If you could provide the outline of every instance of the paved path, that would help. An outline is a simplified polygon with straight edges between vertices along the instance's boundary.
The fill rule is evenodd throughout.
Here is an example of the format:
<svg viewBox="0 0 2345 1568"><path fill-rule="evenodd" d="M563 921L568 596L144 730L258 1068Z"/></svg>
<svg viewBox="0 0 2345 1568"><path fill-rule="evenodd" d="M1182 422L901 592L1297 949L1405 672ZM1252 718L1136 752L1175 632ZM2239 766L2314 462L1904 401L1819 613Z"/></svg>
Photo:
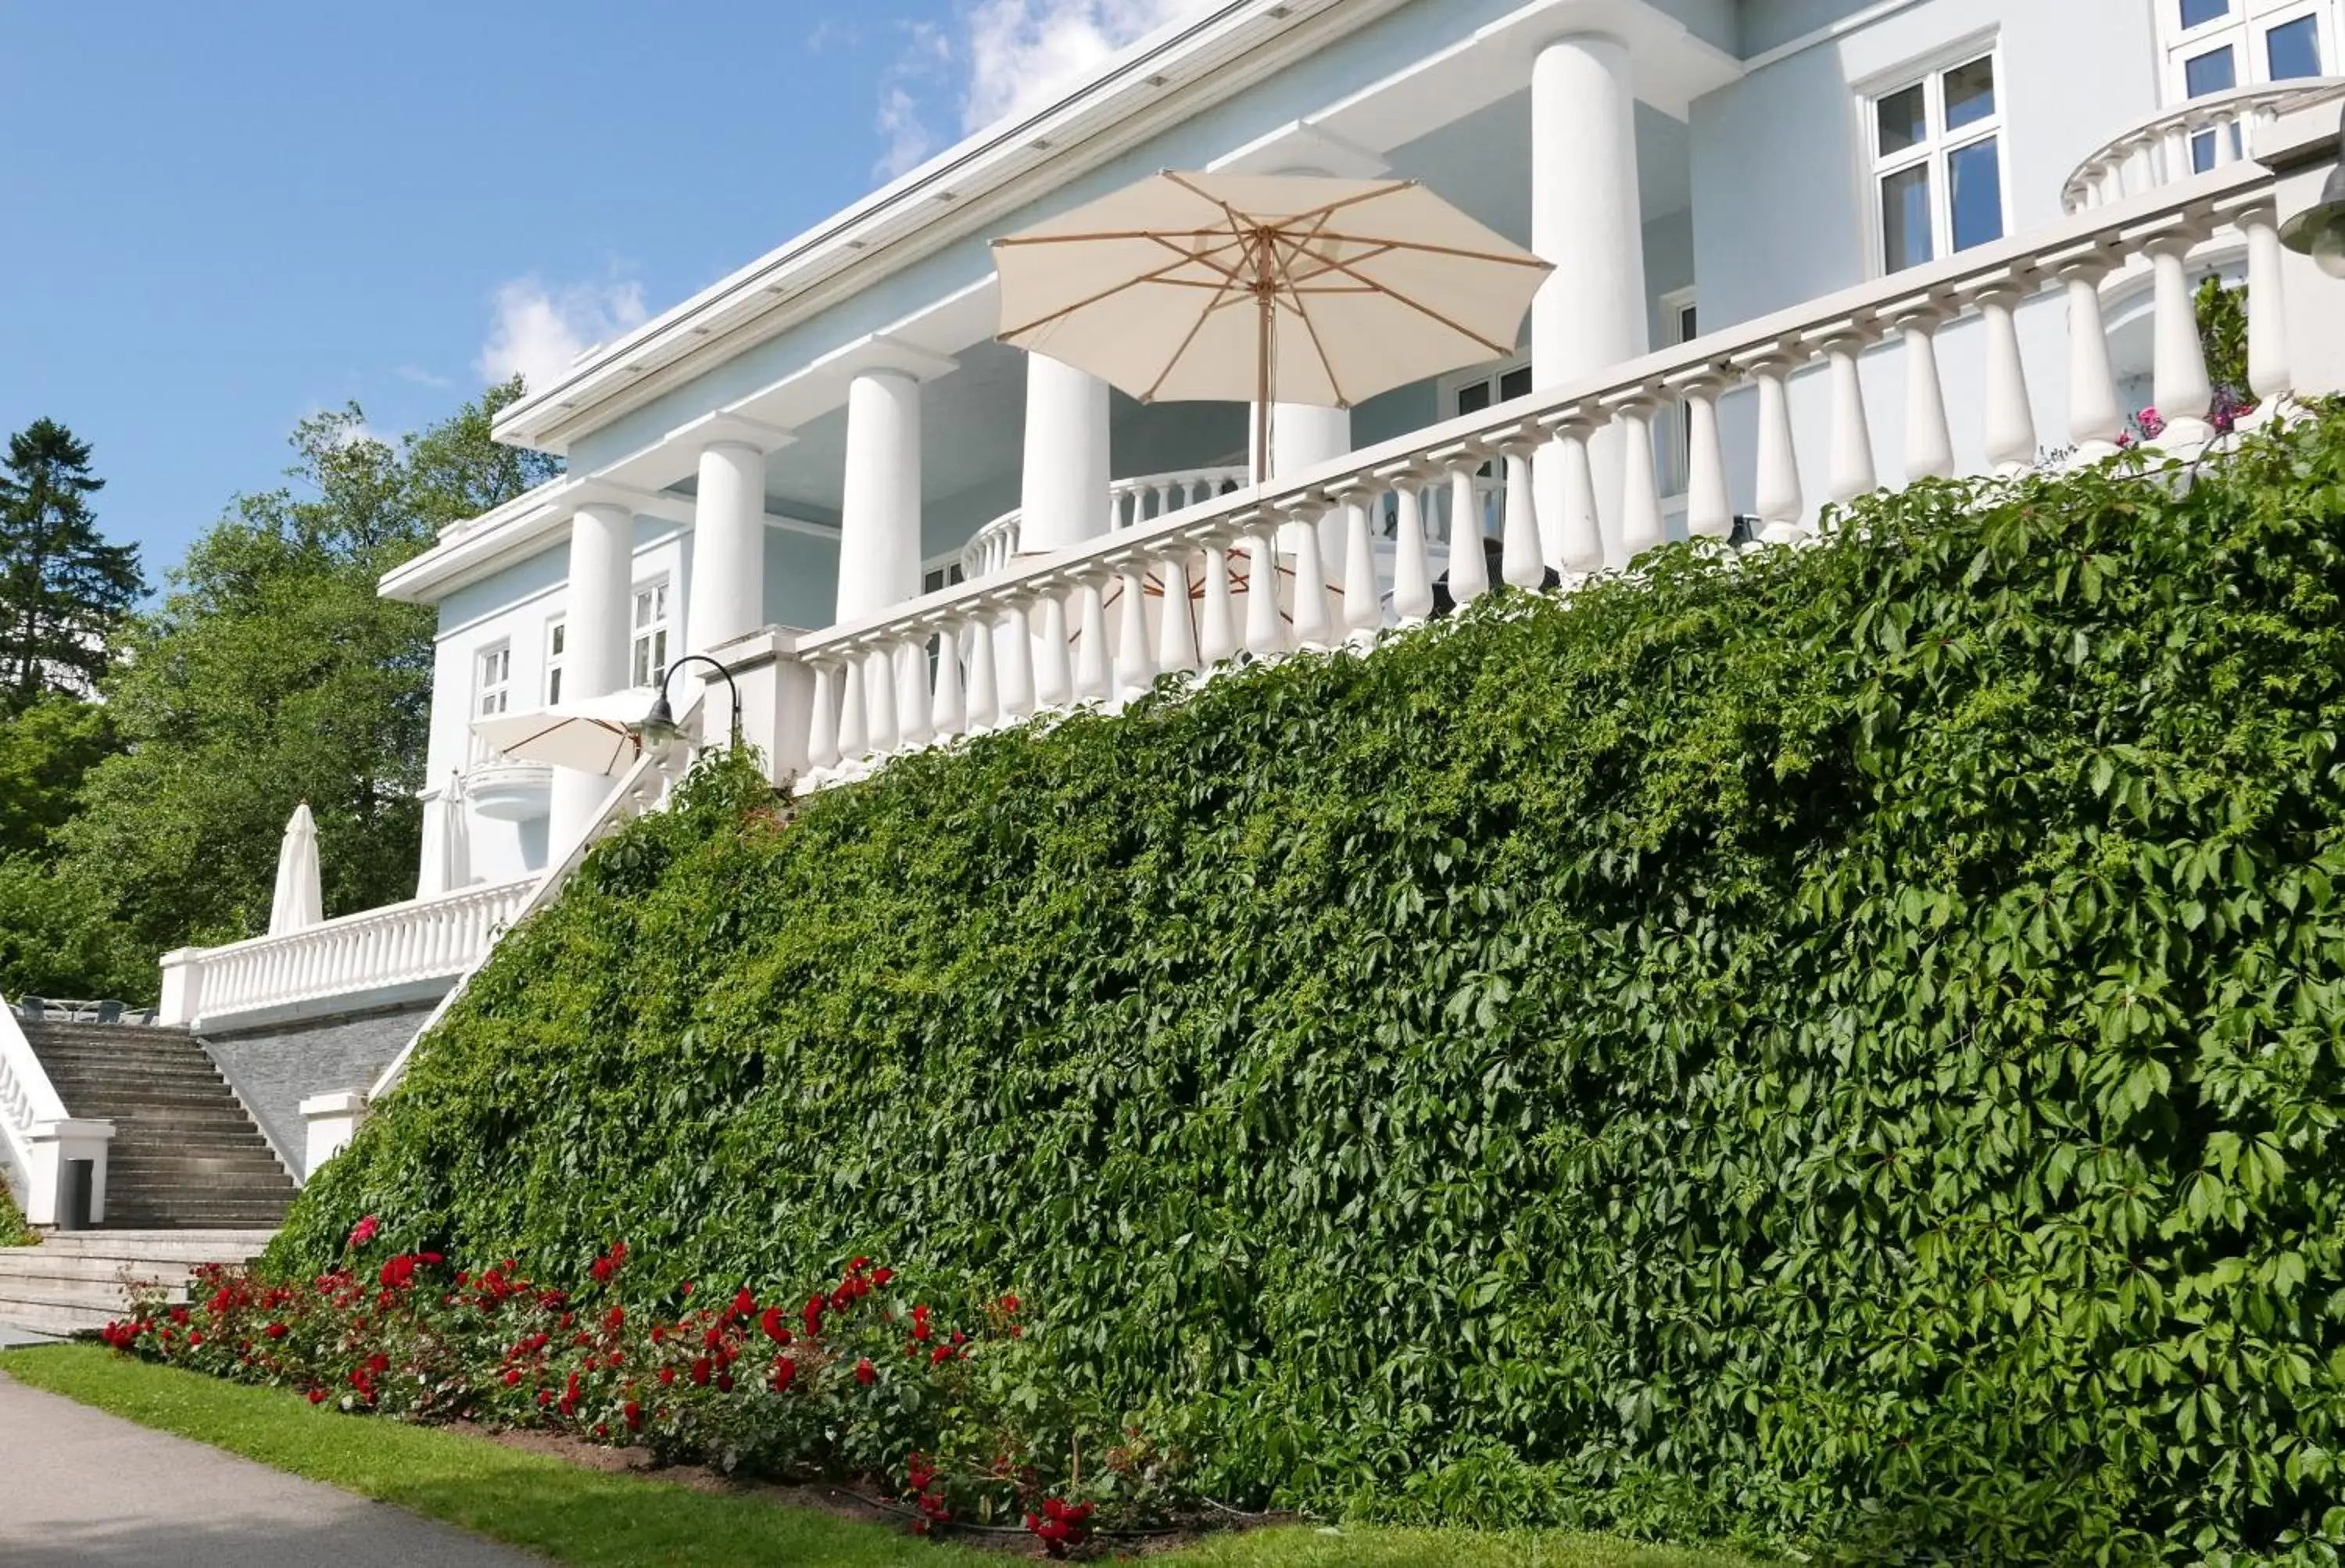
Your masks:
<svg viewBox="0 0 2345 1568"><path fill-rule="evenodd" d="M160 1563L206 1568L543 1568L542 1561L454 1529L36 1390L0 1375L0 1563L10 1568L154 1568Z"/></svg>

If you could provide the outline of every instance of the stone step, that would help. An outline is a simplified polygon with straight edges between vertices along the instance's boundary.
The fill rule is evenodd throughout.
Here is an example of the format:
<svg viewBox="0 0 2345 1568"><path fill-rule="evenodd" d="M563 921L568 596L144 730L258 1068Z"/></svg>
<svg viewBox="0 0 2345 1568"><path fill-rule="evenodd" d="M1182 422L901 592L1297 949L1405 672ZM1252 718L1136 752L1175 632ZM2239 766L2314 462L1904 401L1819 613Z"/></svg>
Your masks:
<svg viewBox="0 0 2345 1568"><path fill-rule="evenodd" d="M46 1257L46 1247L0 1249L0 1298L11 1294L19 1285L28 1288L80 1283L116 1284L125 1278L147 1278L174 1286L184 1283L197 1264L150 1259L135 1261L66 1255Z"/></svg>
<svg viewBox="0 0 2345 1568"><path fill-rule="evenodd" d="M249 1228L282 1223L290 1200L249 1200L239 1197L214 1198L192 1196L178 1201L137 1201L108 1206L109 1220L131 1229L175 1228L198 1229Z"/></svg>
<svg viewBox="0 0 2345 1568"><path fill-rule="evenodd" d="M15 1308L25 1307L78 1309L116 1317L123 1316L130 1308L130 1296L124 1282L68 1282L65 1283L11 1281L0 1288L0 1319L10 1319ZM174 1304L185 1304L185 1292L177 1292Z"/></svg>
<svg viewBox="0 0 2345 1568"><path fill-rule="evenodd" d="M37 1248L7 1250L52 1252L64 1256L188 1262L249 1259L262 1251L276 1234L273 1227L222 1227L207 1230L165 1229L144 1230L127 1226L103 1230L53 1233Z"/></svg>
<svg viewBox="0 0 2345 1568"><path fill-rule="evenodd" d="M16 1304L0 1298L0 1323L16 1329L54 1336L93 1335L123 1315L118 1311L96 1311L82 1308L61 1308L33 1304Z"/></svg>

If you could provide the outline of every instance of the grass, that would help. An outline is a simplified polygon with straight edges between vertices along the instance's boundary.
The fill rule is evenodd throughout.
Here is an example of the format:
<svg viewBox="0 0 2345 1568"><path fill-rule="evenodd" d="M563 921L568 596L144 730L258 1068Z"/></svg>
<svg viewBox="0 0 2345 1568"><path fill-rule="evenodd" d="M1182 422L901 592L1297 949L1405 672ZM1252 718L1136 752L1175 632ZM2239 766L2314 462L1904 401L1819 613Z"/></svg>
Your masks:
<svg viewBox="0 0 2345 1568"><path fill-rule="evenodd" d="M787 1563L795 1568L960 1568L1004 1563L1001 1556L746 1496L716 1495L637 1475L600 1473L454 1431L353 1418L311 1406L291 1391L240 1386L187 1371L135 1361L93 1346L75 1345L0 1353L0 1373L140 1423L406 1509L573 1565L670 1564L682 1568ZM1404 1531L1346 1526L1335 1533L1305 1527L1236 1533L1145 1561L1153 1568L1741 1568L1741 1557L1559 1534Z"/></svg>

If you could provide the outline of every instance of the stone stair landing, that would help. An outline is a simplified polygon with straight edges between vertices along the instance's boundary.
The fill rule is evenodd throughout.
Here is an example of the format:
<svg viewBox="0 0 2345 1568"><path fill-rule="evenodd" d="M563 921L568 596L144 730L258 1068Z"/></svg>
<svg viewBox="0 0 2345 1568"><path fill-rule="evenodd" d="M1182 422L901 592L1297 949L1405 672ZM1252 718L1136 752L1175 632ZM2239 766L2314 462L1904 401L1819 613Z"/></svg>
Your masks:
<svg viewBox="0 0 2345 1568"><path fill-rule="evenodd" d="M243 1263L259 1255L272 1233L267 1230L93 1230L55 1235L35 1247L0 1247L0 1325L57 1336L93 1332L126 1314L131 1283L154 1280L167 1288L173 1301L185 1301L187 1282L195 1266L206 1262Z"/></svg>
<svg viewBox="0 0 2345 1568"><path fill-rule="evenodd" d="M112 1121L117 1130L107 1156L105 1230L267 1230L280 1225L297 1190L294 1182L198 1040L180 1030L150 1026L27 1020L22 1026L26 1040L72 1116Z"/></svg>

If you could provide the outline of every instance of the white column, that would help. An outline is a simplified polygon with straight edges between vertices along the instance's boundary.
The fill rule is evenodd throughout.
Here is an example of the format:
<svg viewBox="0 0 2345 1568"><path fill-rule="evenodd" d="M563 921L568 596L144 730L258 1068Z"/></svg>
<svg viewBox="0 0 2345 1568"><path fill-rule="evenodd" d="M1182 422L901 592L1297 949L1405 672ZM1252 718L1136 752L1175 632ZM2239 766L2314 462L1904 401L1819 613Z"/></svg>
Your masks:
<svg viewBox="0 0 2345 1568"><path fill-rule="evenodd" d="M1896 323L1903 337L1905 367L1904 477L1908 484L1927 477L1951 477L1954 471L1952 438L1935 351L1935 332L1942 319L1934 309L1905 315Z"/></svg>
<svg viewBox="0 0 2345 1568"><path fill-rule="evenodd" d="M2185 232L2161 235L2145 247L2152 257L2154 272L2154 399L2166 425L2158 444L2186 450L2204 443L2214 434L2207 418L2213 396L2198 328L2193 290L2186 271L2186 259L2197 236Z"/></svg>
<svg viewBox="0 0 2345 1568"><path fill-rule="evenodd" d="M1659 400L1649 393L1626 399L1619 405L1616 421L1621 432L1624 466L1621 535L1623 552L1629 561L1664 542L1665 536L1653 440L1653 420L1660 405Z"/></svg>
<svg viewBox="0 0 2345 1568"><path fill-rule="evenodd" d="M1866 343L1861 331L1851 330L1829 336L1822 345L1827 358L1832 403L1832 438L1827 479L1827 494L1844 508L1877 487L1868 412L1865 405L1859 357Z"/></svg>
<svg viewBox="0 0 2345 1568"><path fill-rule="evenodd" d="M838 621L858 620L918 596L920 588L921 428L919 382L909 372L879 368L856 374L849 387L837 607Z"/></svg>
<svg viewBox="0 0 2345 1568"><path fill-rule="evenodd" d="M573 514L564 617L563 696L568 702L597 697L620 690L627 684L628 620L633 566L634 519L630 507L615 503L588 502ZM567 768L555 769L549 826L551 855L557 862L585 830L615 783L611 778Z"/></svg>
<svg viewBox="0 0 2345 1568"><path fill-rule="evenodd" d="M2099 289L2107 264L2096 255L2069 265L2061 273L2067 301L2069 405L2068 434L2084 461L2097 460L2116 452L2117 438L2125 432L2125 417L2117 392Z"/></svg>
<svg viewBox="0 0 2345 1568"><path fill-rule="evenodd" d="M1027 553L1044 553L1070 546L1106 531L1110 504L1110 390L1106 382L1042 354L1027 355L1027 388L1019 548Z"/></svg>
<svg viewBox="0 0 2345 1568"><path fill-rule="evenodd" d="M1789 409L1786 379L1797 360L1787 353L1779 357L1762 357L1751 362L1751 371L1758 388L1759 419L1755 504L1761 523L1761 540L1771 545L1792 544L1800 539L1804 504Z"/></svg>
<svg viewBox="0 0 2345 1568"><path fill-rule="evenodd" d="M1574 34L1540 47L1532 67L1532 249L1556 268L1533 303L1531 331L1534 385L1545 388L1612 367L1646 352L1650 342L1630 55L1623 41L1599 34ZM1592 433L1591 469L1599 484L1594 509L1599 517L1620 518L1625 442L1617 426ZM1564 503L1564 453L1551 446L1537 460L1539 510L1558 513Z"/></svg>
<svg viewBox="0 0 2345 1568"><path fill-rule="evenodd" d="M1716 402L1723 387L1720 380L1705 375L1688 381L1681 389L1688 411L1687 527L1690 536L1727 539L1732 533L1732 518Z"/></svg>
<svg viewBox="0 0 2345 1568"><path fill-rule="evenodd" d="M721 439L704 447L699 455L694 519L693 562L685 609L688 651L701 652L755 630L765 623L763 595L765 574L765 463L762 449L746 442ZM722 735L721 722L706 730L711 736Z"/></svg>
<svg viewBox="0 0 2345 1568"><path fill-rule="evenodd" d="M2277 209L2271 201L2262 201L2238 214L2237 220L2248 241L2248 349L2249 390L2259 405L2254 418L2258 423L2271 416L2279 400L2294 390L2285 313L2283 252L2277 227Z"/></svg>
<svg viewBox="0 0 2345 1568"><path fill-rule="evenodd" d="M1985 352L1984 406L1984 453L2000 473L2016 473L2030 466L2037 453L2036 434L2015 323L2015 311L2025 296L2015 281L2005 280L1983 290L1975 297L1982 313Z"/></svg>

